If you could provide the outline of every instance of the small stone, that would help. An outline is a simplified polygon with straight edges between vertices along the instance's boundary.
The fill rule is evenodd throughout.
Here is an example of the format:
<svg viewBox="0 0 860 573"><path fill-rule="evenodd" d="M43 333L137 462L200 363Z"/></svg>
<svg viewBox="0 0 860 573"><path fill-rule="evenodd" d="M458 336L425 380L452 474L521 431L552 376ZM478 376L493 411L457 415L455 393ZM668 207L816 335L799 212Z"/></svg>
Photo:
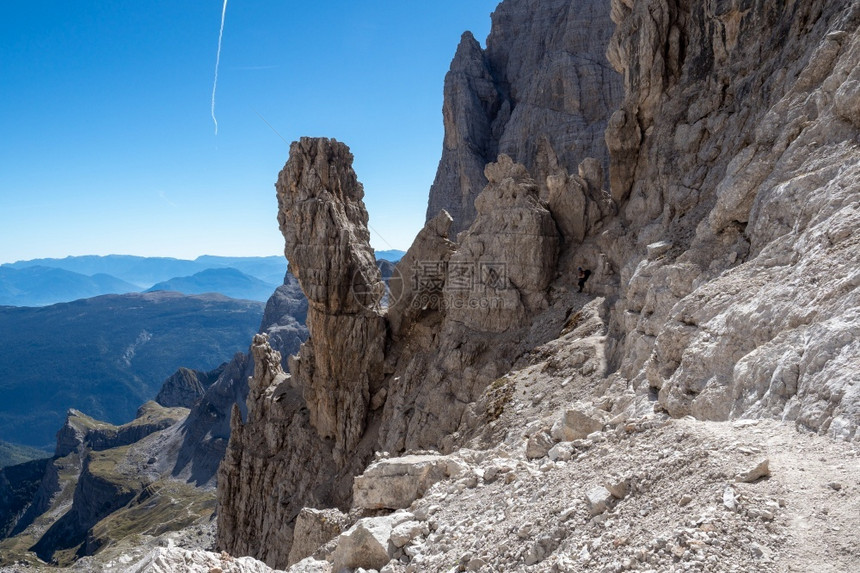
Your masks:
<svg viewBox="0 0 860 573"><path fill-rule="evenodd" d="M479 557L475 557L469 561L467 569L469 571L478 571L485 566L487 562L483 558Z"/></svg>
<svg viewBox="0 0 860 573"><path fill-rule="evenodd" d="M766 560L770 560L772 554L770 550L766 547L756 542L750 543L750 550L754 556Z"/></svg>
<svg viewBox="0 0 860 573"><path fill-rule="evenodd" d="M687 505L693 500L692 496L688 494L683 494L678 503L682 507L686 506Z"/></svg>
<svg viewBox="0 0 860 573"><path fill-rule="evenodd" d="M578 556L581 561L585 562L590 560L591 556L588 550L588 546L584 546L580 552Z"/></svg>
<svg viewBox="0 0 860 573"><path fill-rule="evenodd" d="M630 479L619 476L611 476L604 481L604 485L609 492L617 499L622 499L626 497L629 491L630 485Z"/></svg>
<svg viewBox="0 0 860 573"><path fill-rule="evenodd" d="M548 455L551 460L564 462L569 460L572 457L573 449L571 442L561 442L556 444L548 451Z"/></svg>
<svg viewBox="0 0 860 573"><path fill-rule="evenodd" d="M554 443L552 439L548 433L544 431L540 431L529 438L526 448L526 457L530 459L537 459L546 456L549 450L553 447Z"/></svg>
<svg viewBox="0 0 860 573"><path fill-rule="evenodd" d="M590 489L586 492L585 497L590 513L595 516L603 513L608 509L613 500L613 497L609 490L602 486L598 486Z"/></svg>
<svg viewBox="0 0 860 573"><path fill-rule="evenodd" d="M731 511L737 511L737 500L736 495L732 487L726 487L723 493L722 500L725 507Z"/></svg>
<svg viewBox="0 0 860 573"><path fill-rule="evenodd" d="M562 521L566 521L568 519L574 514L576 510L576 506L571 506L562 511L559 515L559 519Z"/></svg>
<svg viewBox="0 0 860 573"><path fill-rule="evenodd" d="M412 541L416 537L422 533L423 527L421 523L417 521L408 521L396 526L392 531L390 537L392 543L399 548L404 546Z"/></svg>
<svg viewBox="0 0 860 573"><path fill-rule="evenodd" d="M533 525L531 522L525 522L517 531L517 535L520 539L524 539L528 538L532 529Z"/></svg>
<svg viewBox="0 0 860 573"><path fill-rule="evenodd" d="M737 482L751 483L759 479L770 475L769 464L769 460L765 458L757 463L754 467L740 474L736 478Z"/></svg>
<svg viewBox="0 0 860 573"><path fill-rule="evenodd" d="M828 488L829 487L835 491L839 491L842 489L842 485L838 482L831 482L828 484Z"/></svg>

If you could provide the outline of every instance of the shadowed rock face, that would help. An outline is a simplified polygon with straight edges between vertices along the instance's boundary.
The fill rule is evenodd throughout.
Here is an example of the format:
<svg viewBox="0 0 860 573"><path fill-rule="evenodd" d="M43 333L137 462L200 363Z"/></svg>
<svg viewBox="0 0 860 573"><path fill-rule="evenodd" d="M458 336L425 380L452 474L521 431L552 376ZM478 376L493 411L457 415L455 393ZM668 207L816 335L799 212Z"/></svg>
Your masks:
<svg viewBox="0 0 860 573"><path fill-rule="evenodd" d="M485 51L470 33L464 34L445 79L443 113L445 132L442 156L428 202L427 220L444 208L453 216L452 236L468 228L476 216L474 201L485 185L484 167L503 152L533 171L541 138L545 138L566 165L576 165L587 157L595 158L608 169L608 156L603 134L609 117L622 98L621 77L612 70L604 55L613 29L608 2L597 0L549 0L538 2L523 0L508 0L500 4L492 16L492 28Z"/></svg>
<svg viewBox="0 0 860 573"><path fill-rule="evenodd" d="M291 378L283 373L280 354L272 349L266 336L256 336L252 350L255 366L247 401L248 413L244 424L237 406L232 417L230 444L219 470L219 544L235 554L252 554L270 563L285 564L291 549L294 522L303 506L347 506L351 493L351 476L361 470L372 453L372 439L362 441L368 431L371 395L381 388L387 327L378 305L385 288L369 242L362 188L352 168L352 156L346 146L333 140L304 138L292 145L289 159L276 184L279 206L279 222L286 241L285 253L292 269L308 298L307 325L311 337L289 361ZM268 502L277 497L277 509ZM270 492L260 499L260 490Z"/></svg>

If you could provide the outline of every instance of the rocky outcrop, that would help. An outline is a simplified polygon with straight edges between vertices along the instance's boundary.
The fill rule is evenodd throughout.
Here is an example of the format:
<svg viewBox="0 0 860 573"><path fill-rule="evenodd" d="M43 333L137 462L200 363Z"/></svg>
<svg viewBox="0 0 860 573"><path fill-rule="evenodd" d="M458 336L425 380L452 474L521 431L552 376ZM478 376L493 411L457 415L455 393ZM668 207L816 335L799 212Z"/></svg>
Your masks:
<svg viewBox="0 0 860 573"><path fill-rule="evenodd" d="M551 312L550 324L561 329L561 309L554 308L549 286L559 247L558 231L548 210L539 202L539 189L523 167L506 156L486 167L490 182L477 202L479 216L459 250L446 236L452 218L444 211L430 221L392 273L386 290L368 245L367 218L347 147L335 141L305 138L292 146L290 159L278 179L279 218L292 271L309 297L307 320L310 338L289 362L291 377L284 375L265 338L254 340L255 365L245 422L237 411L232 422L231 445L219 471L219 545L226 550L255 556L276 567L286 564L295 522L302 507L346 507L352 498L351 476L361 472L375 449L437 448L464 423L465 408L535 340L523 335L526 314ZM254 484L272 484L274 498L261 499ZM552 325L536 337L552 337ZM270 499L284 500L274 509Z"/></svg>
<svg viewBox="0 0 860 573"><path fill-rule="evenodd" d="M502 333L523 323L527 314L532 315L548 307L547 289L554 276L559 243L555 222L547 209L540 203L537 186L523 165L517 164L507 155L500 155L497 163L489 163L485 169L488 184L475 201L478 217L462 239L458 248L449 261L445 296L449 319L475 331Z"/></svg>
<svg viewBox="0 0 860 573"><path fill-rule="evenodd" d="M75 409L69 409L66 422L57 434L56 457L63 457L73 452L88 449L99 451L131 444L138 441L151 434L172 426L184 418L189 411L185 408L166 408L154 402L148 402L139 408L136 418L129 423L117 426L96 420Z"/></svg>
<svg viewBox="0 0 860 573"><path fill-rule="evenodd" d="M483 168L503 152L533 171L537 163L538 145L544 137L566 165L576 165L588 157L596 158L604 168L608 168L608 155L603 133L622 96L621 78L609 66L604 56L613 29L608 2L596 0L554 0L539 2L508 0L500 4L492 15L493 25L484 51L470 33L464 33L445 80L443 114L445 132L442 156L428 201L427 220L445 208L453 217L452 235L467 229L477 216L473 202L486 184Z"/></svg>
<svg viewBox="0 0 860 573"><path fill-rule="evenodd" d="M424 494L432 485L451 476L458 476L464 472L463 466L449 457L436 455L413 455L397 458L385 459L372 463L361 476L356 476L353 487L354 492L353 501L354 507L376 510L381 509L405 509Z"/></svg>
<svg viewBox="0 0 860 573"><path fill-rule="evenodd" d="M146 479L129 478L117 471L117 451L95 452L85 455L84 465L76 484L71 508L46 531L30 549L44 561L52 561L56 552L73 549L84 555L92 552L81 546L85 541L88 531L101 520L130 502L146 485Z"/></svg>
<svg viewBox="0 0 860 573"><path fill-rule="evenodd" d="M191 408L195 403L218 378L223 371L226 364L210 372L203 372L182 367L164 382L154 402L166 407L178 407Z"/></svg>
<svg viewBox="0 0 860 573"><path fill-rule="evenodd" d="M309 301L307 323L310 339L290 361L290 370L309 408L310 422L322 439L333 439L335 459L341 467L361 438L367 417L371 393L380 389L386 326L378 305L385 288L369 242L368 217L363 202L363 189L352 169L352 156L345 145L330 140L303 138L292 146L290 157L276 184L279 207L278 221L285 239L285 254Z"/></svg>
<svg viewBox="0 0 860 573"><path fill-rule="evenodd" d="M233 557L227 554L196 550L187 550L182 548L170 546L156 549L137 562L129 564L128 573L196 573L202 571L228 573L278 573L264 564L249 557Z"/></svg>
<svg viewBox="0 0 860 573"><path fill-rule="evenodd" d="M371 453L368 443L360 444L367 429L372 393L380 391L383 373L383 352L387 328L379 306L385 288L368 242L367 214L362 201L363 190L351 166L352 158L346 145L330 140L304 138L291 146L291 155L278 180L279 220L285 239L290 268L308 297L307 325L311 337L289 361L291 378L282 373L280 354L272 350L265 336L256 337L252 349L255 365L250 385L247 420L243 423L239 410L234 409L230 445L219 471L219 544L230 552L253 555L271 564L286 564L290 551L295 520L303 506L329 507L346 505L351 495L351 476L364 466ZM271 491L266 500L259 497L260 490ZM268 500L280 499L275 509Z"/></svg>
<svg viewBox="0 0 860 573"><path fill-rule="evenodd" d="M279 353L270 348L266 335L257 335L252 348L255 363L254 376L250 381L247 419L243 422L238 406L234 406L231 422L230 442L218 472L218 545L233 554L250 555L272 564L286 564L290 553L295 521L303 507L328 507L343 506L349 495L352 468L337 472L331 440L322 439L310 422L310 414L300 388L295 388L290 377L283 372Z"/></svg>
<svg viewBox="0 0 860 573"><path fill-rule="evenodd" d="M523 166L504 155L486 167L489 182L477 201L478 217L456 248L439 234L440 226L447 232L449 218L446 212L429 221L398 266L399 275L412 278L412 285L388 312L395 335L385 360L394 366L388 380L386 400L382 413L379 448L397 453L409 449L452 447L452 434L479 422L466 409L480 397L485 388L510 368L515 360L540 341L556 335L561 328L567 301L549 288L558 254L559 238L553 219L538 197L538 187ZM411 318L409 332L395 328L402 312ZM531 318L542 321L542 328L530 332Z"/></svg>

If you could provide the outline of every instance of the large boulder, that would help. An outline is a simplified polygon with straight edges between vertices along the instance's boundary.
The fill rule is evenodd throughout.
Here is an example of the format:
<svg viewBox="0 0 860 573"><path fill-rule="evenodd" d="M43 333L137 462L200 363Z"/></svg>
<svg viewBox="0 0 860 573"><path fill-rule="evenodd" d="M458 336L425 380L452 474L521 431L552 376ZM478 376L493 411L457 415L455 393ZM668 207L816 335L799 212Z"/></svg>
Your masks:
<svg viewBox="0 0 860 573"><path fill-rule="evenodd" d="M353 506L365 509L392 509L407 508L434 484L464 471L462 465L446 456L430 455L409 455L401 457L379 460L368 467L363 474L355 478L353 489Z"/></svg>

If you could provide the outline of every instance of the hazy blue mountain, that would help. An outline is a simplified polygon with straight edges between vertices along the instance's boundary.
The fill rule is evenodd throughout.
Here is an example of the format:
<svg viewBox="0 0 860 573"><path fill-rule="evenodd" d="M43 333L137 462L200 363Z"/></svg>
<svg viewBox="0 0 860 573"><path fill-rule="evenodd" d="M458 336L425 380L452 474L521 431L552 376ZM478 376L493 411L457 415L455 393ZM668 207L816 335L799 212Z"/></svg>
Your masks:
<svg viewBox="0 0 860 573"><path fill-rule="evenodd" d="M52 452L38 449L32 447L15 444L0 440L0 469L9 466L20 464L34 460L52 457Z"/></svg>
<svg viewBox="0 0 860 573"><path fill-rule="evenodd" d="M375 250L375 256L377 260L383 259L394 263L398 262L405 254L405 251L393 249L391 250Z"/></svg>
<svg viewBox="0 0 860 573"><path fill-rule="evenodd" d="M164 291L174 291L189 295L193 294L218 293L237 299L255 300L265 302L272 294L278 285L264 282L257 278L248 275L234 268L213 268L202 271L191 276L171 278L167 281L161 282L148 289L147 292Z"/></svg>
<svg viewBox="0 0 860 573"><path fill-rule="evenodd" d="M41 266L62 269L79 273L89 276L102 273L114 276L138 286L138 290L148 287L158 282L177 276L185 276L204 270L204 267L193 261L170 258L154 257L141 257L125 255L114 255L102 256L88 255L86 256L72 256L60 259L37 259L7 264L2 267L23 268L35 266Z"/></svg>
<svg viewBox="0 0 860 573"><path fill-rule="evenodd" d="M181 366L193 369L207 370L230 359L236 352L245 350L260 324L264 307L263 303L230 299L221 295L186 296L169 292L104 296L38 308L0 307L0 393L0 439L36 447L52 447L57 429L61 427L68 409L75 408L98 419L117 424L129 421L142 403L155 397L162 382Z"/></svg>
<svg viewBox="0 0 860 573"><path fill-rule="evenodd" d="M162 257L143 257L127 255L114 255L102 256L89 255L61 258L36 259L5 264L0 267L21 269L36 266L40 266L63 269L89 276L97 274L108 274L138 286L140 291L155 284L172 278L189 276L209 268L232 267L268 283L282 284L287 264L283 256L259 257L231 257L201 256L194 260L190 260Z"/></svg>
<svg viewBox="0 0 860 573"><path fill-rule="evenodd" d="M287 269L287 261L283 255L264 257L226 257L203 255L194 260L208 268L227 267L237 269L243 273L267 283L277 286L282 285Z"/></svg>
<svg viewBox="0 0 860 573"><path fill-rule="evenodd" d="M19 269L0 265L0 305L27 306L41 306L83 298L88 298L105 294L122 294L141 290L136 286L111 275L97 274L90 276L67 270L40 266L23 267Z"/></svg>

